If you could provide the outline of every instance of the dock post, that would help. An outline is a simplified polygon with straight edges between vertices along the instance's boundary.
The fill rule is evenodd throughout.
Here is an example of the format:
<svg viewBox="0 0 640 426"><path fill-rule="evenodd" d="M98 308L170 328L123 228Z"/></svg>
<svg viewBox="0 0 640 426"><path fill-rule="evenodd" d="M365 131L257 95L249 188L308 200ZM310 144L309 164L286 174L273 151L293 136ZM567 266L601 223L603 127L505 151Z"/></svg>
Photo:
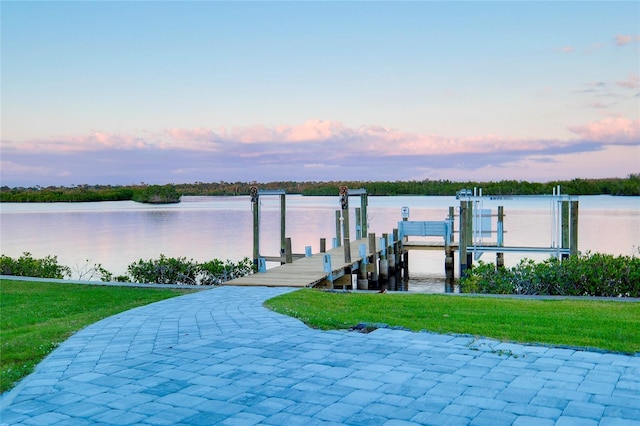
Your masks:
<svg viewBox="0 0 640 426"><path fill-rule="evenodd" d="M253 214L253 264L254 272L259 272L259 260L260 256L259 241L259 195L257 187L251 187L250 191L252 212Z"/></svg>
<svg viewBox="0 0 640 426"><path fill-rule="evenodd" d="M402 285L404 291L408 291L409 271L409 255L408 250L404 250L404 242L408 241L408 236L404 236L400 242L399 240L399 250L400 252L399 257L400 263L399 267L402 278ZM407 208L407 214L403 216L402 221L404 222L408 221L409 213Z"/></svg>
<svg viewBox="0 0 640 426"><path fill-rule="evenodd" d="M453 232L451 220L445 223L444 247L445 259L445 293L453 293L455 284L454 275L454 252L451 246L451 239L450 237Z"/></svg>
<svg viewBox="0 0 640 426"><path fill-rule="evenodd" d="M399 229L395 228L393 233L394 237L394 247L395 267L395 271L396 285L398 290L403 291L407 290L403 284L402 275L402 250L403 252L402 242L400 238Z"/></svg>
<svg viewBox="0 0 640 426"><path fill-rule="evenodd" d="M329 288L332 289L334 288L333 283L333 276L332 272L331 255L329 254L323 254L323 271L328 274L326 280L326 282Z"/></svg>
<svg viewBox="0 0 640 426"><path fill-rule="evenodd" d="M403 254L403 280L404 290L408 292L409 274L409 251L404 249Z"/></svg>
<svg viewBox="0 0 640 426"><path fill-rule="evenodd" d="M293 262L292 251L291 238L286 238L285 245L285 263L291 263Z"/></svg>
<svg viewBox="0 0 640 426"><path fill-rule="evenodd" d="M335 213L336 221L336 237L337 245L333 248L337 247L341 246L342 235L341 216L341 211L336 209Z"/></svg>
<svg viewBox="0 0 640 426"><path fill-rule="evenodd" d="M459 253L460 273L460 277L463 277L467 268L467 246L466 241L465 228L467 220L468 211L467 210L467 201L460 201L460 209L459 232Z"/></svg>
<svg viewBox="0 0 640 426"><path fill-rule="evenodd" d="M389 265L389 286L390 290L394 291L398 291L397 272L397 260L396 256L397 250L398 229L393 229L389 242L389 253L388 257Z"/></svg>
<svg viewBox="0 0 640 426"><path fill-rule="evenodd" d="M349 234L349 220L348 209L344 218L344 226L345 224L344 233L344 244L343 242L344 250L344 259L345 263L350 263L351 261L351 254Z"/></svg>
<svg viewBox="0 0 640 426"><path fill-rule="evenodd" d="M280 225L281 241L280 254L281 258L284 256L287 244L286 239L286 229L285 231L286 225L286 194L280 194Z"/></svg>
<svg viewBox="0 0 640 426"><path fill-rule="evenodd" d="M320 253L325 253L326 251L326 238L321 238L320 241Z"/></svg>
<svg viewBox="0 0 640 426"><path fill-rule="evenodd" d="M466 229L466 237L467 247L475 244L473 240L473 236L475 231L473 228L474 224L474 201L468 201L468 211ZM473 263L473 257L474 253L467 250L467 259L466 268L467 270L472 269Z"/></svg>
<svg viewBox="0 0 640 426"><path fill-rule="evenodd" d="M356 207L355 211L356 229L356 240L360 240L362 238L361 217L361 209Z"/></svg>
<svg viewBox="0 0 640 426"><path fill-rule="evenodd" d="M473 255L467 249L472 241L473 225L473 201L461 201L460 206L460 230L459 235L460 245L459 249L460 253L460 277L466 276L466 271L472 267Z"/></svg>
<svg viewBox="0 0 640 426"><path fill-rule="evenodd" d="M344 259L345 263L351 263L350 239L349 210L349 200L348 189L345 185L340 188L340 200L342 211L342 229L344 241Z"/></svg>
<svg viewBox="0 0 640 426"><path fill-rule="evenodd" d="M561 247L565 249L570 247L570 227L569 216L570 208L569 201L562 201L561 208L561 235L562 233L561 242ZM565 259L570 256L567 254L562 254L560 259Z"/></svg>
<svg viewBox="0 0 640 426"><path fill-rule="evenodd" d="M453 293L455 285L454 270L455 269L454 262L454 251L448 244L445 248L445 293Z"/></svg>
<svg viewBox="0 0 640 426"><path fill-rule="evenodd" d="M455 209L453 206L449 206L449 211L448 220L450 228L450 235L449 242L452 243L454 242L454 234L453 230L454 230Z"/></svg>
<svg viewBox="0 0 640 426"><path fill-rule="evenodd" d="M368 233L369 252L371 255L371 260L367 268L368 272L370 272L369 285L369 289L378 289L378 270L377 259L376 238L375 233Z"/></svg>
<svg viewBox="0 0 640 426"><path fill-rule="evenodd" d="M570 255L574 256L578 254L578 208L579 204L578 201L571 201L570 210Z"/></svg>
<svg viewBox="0 0 640 426"><path fill-rule="evenodd" d="M368 199L368 195L369 194L365 193L360 195L361 207L361 234L362 232L361 238L367 238L368 233L367 214Z"/></svg>
<svg viewBox="0 0 640 426"><path fill-rule="evenodd" d="M503 229L504 207L502 206L498 206L498 213L497 232L498 238L497 244L500 248L504 245L503 240ZM504 252L496 252L496 268L504 268Z"/></svg>
<svg viewBox="0 0 640 426"><path fill-rule="evenodd" d="M359 246L359 256L361 259L357 274L357 290L368 290L367 269L368 260L367 253L366 244L362 242Z"/></svg>
<svg viewBox="0 0 640 426"><path fill-rule="evenodd" d="M384 233L382 237L379 241L380 250L379 271L379 286L381 290L388 290L388 281L389 275L388 271L389 263L388 265L387 248L388 234Z"/></svg>

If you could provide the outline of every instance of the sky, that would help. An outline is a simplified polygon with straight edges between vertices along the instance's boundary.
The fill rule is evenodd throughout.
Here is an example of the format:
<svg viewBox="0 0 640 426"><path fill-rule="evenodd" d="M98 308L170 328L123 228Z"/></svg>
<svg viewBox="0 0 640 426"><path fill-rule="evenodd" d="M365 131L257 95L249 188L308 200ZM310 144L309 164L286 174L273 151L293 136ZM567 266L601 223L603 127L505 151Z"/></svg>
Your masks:
<svg viewBox="0 0 640 426"><path fill-rule="evenodd" d="M321 2L111 1L37 2L4 0L0 3L1 35L1 78L0 179L3 186L121 185L208 182L332 181L463 180L488 181L511 179L544 182L559 179L623 177L640 172L640 3L636 1L529 1Z"/></svg>

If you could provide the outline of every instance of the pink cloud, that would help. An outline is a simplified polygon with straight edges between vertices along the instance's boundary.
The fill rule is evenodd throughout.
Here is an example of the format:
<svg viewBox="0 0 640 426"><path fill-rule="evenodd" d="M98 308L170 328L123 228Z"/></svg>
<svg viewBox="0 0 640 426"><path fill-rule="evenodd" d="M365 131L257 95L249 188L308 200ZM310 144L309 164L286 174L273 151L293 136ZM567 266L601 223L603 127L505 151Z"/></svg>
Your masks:
<svg viewBox="0 0 640 426"><path fill-rule="evenodd" d="M211 129L205 128L187 129L175 128L167 129L164 131L169 138L174 141L210 141L215 139L216 135Z"/></svg>
<svg viewBox="0 0 640 426"><path fill-rule="evenodd" d="M177 177L184 181L247 180L268 180L343 179L347 176L356 179L397 179L414 178L419 170L454 169L464 173L487 166L496 170L510 167L517 171L522 161L534 162L589 152L599 152L618 147L634 150L640 143L640 120L613 117L608 119L569 128L576 136L569 139L509 138L494 134L463 137L450 137L434 134L418 134L380 126L349 127L339 121L309 120L301 124L270 127L261 125L227 129L169 129L156 133L144 133L145 137L98 132L83 136L19 142L2 141L2 176L7 182L66 183L99 182L109 183L149 181L172 181Z"/></svg>
<svg viewBox="0 0 640 426"><path fill-rule="evenodd" d="M615 38L615 43L616 45L621 47L631 43L635 41L638 42L640 41L640 35L633 36L629 35L617 35Z"/></svg>
<svg viewBox="0 0 640 426"><path fill-rule="evenodd" d="M309 120L301 125L295 126L282 126L276 129L278 131L285 135L285 140L294 142L309 141L314 141L325 140L330 138L337 134L343 133L346 129L341 123L319 120Z"/></svg>
<svg viewBox="0 0 640 426"><path fill-rule="evenodd" d="M624 118L612 118L590 123L584 125L569 127L570 131L578 135L581 139L605 144L620 145L640 145L640 119L636 120L632 120Z"/></svg>
<svg viewBox="0 0 640 426"><path fill-rule="evenodd" d="M640 88L640 76L637 74L632 73L627 80L619 81L615 82L618 86L632 89L636 89Z"/></svg>
<svg viewBox="0 0 640 426"><path fill-rule="evenodd" d="M361 126L353 129L340 122L323 120L309 120L299 125L282 125L274 127L259 125L240 128L214 130L205 128L189 129L168 129L160 133L142 138L137 136L98 132L82 136L20 142L3 142L3 151L50 153L90 152L101 151L144 151L148 150L161 151L214 152L237 155L248 158L269 155L289 155L293 152L307 153L310 149L325 151L334 157L356 156L364 154L378 156L443 155L478 153L539 151L570 145L572 141L558 140L520 139L506 138L492 134L458 138L450 138L440 135L418 134L377 126ZM612 118L593 123L571 127L570 130L584 140L626 144L638 140L638 122L623 118ZM247 150L247 144L254 147Z"/></svg>

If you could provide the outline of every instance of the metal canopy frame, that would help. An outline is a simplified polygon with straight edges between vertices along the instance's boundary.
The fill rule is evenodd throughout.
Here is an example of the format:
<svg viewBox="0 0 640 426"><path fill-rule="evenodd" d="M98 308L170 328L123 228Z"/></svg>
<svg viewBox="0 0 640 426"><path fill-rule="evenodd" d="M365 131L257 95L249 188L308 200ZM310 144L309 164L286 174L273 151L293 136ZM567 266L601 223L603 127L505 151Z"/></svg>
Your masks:
<svg viewBox="0 0 640 426"><path fill-rule="evenodd" d="M461 255L461 276L470 260L463 264L463 251L478 257L484 252L522 252L549 253L559 258L577 254L578 238L578 197L562 193L559 184L550 195L501 195L483 196L482 189L474 188L473 191L465 189L458 191L455 197L461 201L461 210L471 210L471 218L466 218L470 223L464 224L461 217L460 228L461 241L464 232L470 232L471 236L464 236L466 244L462 240L460 245ZM482 202L487 199L492 200L511 200L520 199L550 201L551 227L551 243L549 247L504 247L502 223L499 219L497 228L498 238L497 247L483 245L483 237L486 233L483 229L483 224L486 220Z"/></svg>
<svg viewBox="0 0 640 426"><path fill-rule="evenodd" d="M284 263L284 259L286 248L286 193L283 189L273 190L262 190L255 187L251 187L250 192L253 217L253 258L254 270L257 272L266 272L266 263L264 259L260 254L260 196L280 196L280 232L281 238L280 253L281 263Z"/></svg>

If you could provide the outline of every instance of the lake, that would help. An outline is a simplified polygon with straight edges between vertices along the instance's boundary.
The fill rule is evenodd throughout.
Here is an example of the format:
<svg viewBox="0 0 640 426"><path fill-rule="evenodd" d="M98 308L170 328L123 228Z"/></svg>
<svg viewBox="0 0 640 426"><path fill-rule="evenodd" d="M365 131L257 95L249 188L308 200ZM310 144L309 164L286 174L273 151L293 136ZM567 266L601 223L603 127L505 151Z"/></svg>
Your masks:
<svg viewBox="0 0 640 426"><path fill-rule="evenodd" d="M115 275L125 273L128 265L140 259L156 259L162 254L171 257L186 257L200 262L216 258L235 261L252 256L252 217L250 197L228 197L184 196L180 204L150 205L129 201L84 203L0 203L0 248L2 254L16 258L26 251L38 258L57 254L59 263L71 267L76 278L91 265L98 263ZM640 197L583 196L579 199L579 250L622 255L638 255L640 243ZM335 210L340 209L339 197L305 197L298 195L286 195L287 212L286 235L292 238L293 253L304 253L306 246L311 246L313 253L319 252L319 238L326 238L329 247L335 232ZM550 246L552 237L551 202L537 197L529 199L522 197L511 200L495 201L485 200L483 207L495 210L499 204L504 206L505 246ZM401 207L410 207L410 220L445 220L450 206L460 206L455 197L405 196L382 197L368 196L368 229L379 237L383 233L390 233L401 219ZM409 291L442 291L444 279L444 253L439 251L411 251ZM261 254L267 256L278 255L280 247L280 202L278 196L261 196ZM505 253L505 265L514 266L523 256L541 261L549 255L537 254ZM355 238L354 208L359 205L358 197L351 197L351 238ZM488 253L482 256L482 261L492 261L495 255Z"/></svg>

